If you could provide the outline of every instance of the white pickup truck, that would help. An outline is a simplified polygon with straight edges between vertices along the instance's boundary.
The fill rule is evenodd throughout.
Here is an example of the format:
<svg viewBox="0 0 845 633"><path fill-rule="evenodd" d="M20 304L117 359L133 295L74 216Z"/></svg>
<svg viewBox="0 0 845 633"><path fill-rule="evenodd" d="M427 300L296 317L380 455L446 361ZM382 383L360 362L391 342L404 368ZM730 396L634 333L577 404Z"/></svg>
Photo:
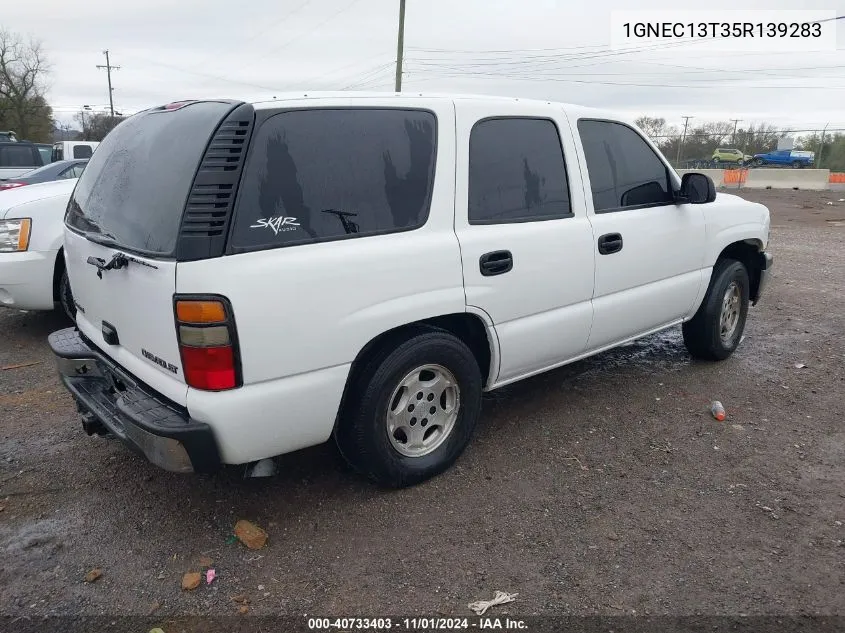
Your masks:
<svg viewBox="0 0 845 633"><path fill-rule="evenodd" d="M766 252L770 215L766 207L715 191L712 180L699 173L679 177L640 129L611 113L556 103L507 98L343 93L284 97L265 102L207 101L179 102L145 111L120 124L95 151L71 198L65 222L65 258L77 308L76 327L50 335L63 380L79 404L88 433L117 436L161 467L182 472L215 470L222 464L245 464L334 439L350 464L380 484L399 487L417 483L448 468L466 447L481 410L481 394L663 329L680 325L693 357L724 360L739 346L749 306L758 301L773 261Z"/></svg>

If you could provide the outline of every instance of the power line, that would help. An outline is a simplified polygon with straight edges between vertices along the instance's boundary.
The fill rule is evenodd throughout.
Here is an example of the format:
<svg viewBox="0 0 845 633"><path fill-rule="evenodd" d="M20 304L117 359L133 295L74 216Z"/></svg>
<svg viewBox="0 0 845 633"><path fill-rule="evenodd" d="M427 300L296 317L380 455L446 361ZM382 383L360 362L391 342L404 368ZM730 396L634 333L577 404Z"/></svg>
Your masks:
<svg viewBox="0 0 845 633"><path fill-rule="evenodd" d="M653 88L687 88L710 89L716 87L720 87L718 83L709 83L705 85L673 84L622 82L569 79L555 76L527 77L523 75L516 75L490 72L468 71L464 72L458 71L452 71L428 79L453 78L482 78L489 77L513 79L513 80L534 82L543 81L597 85L646 87ZM757 89L845 89L845 86L811 86L799 85L785 86L781 85L771 86L765 85L761 86L748 86Z"/></svg>
<svg viewBox="0 0 845 633"><path fill-rule="evenodd" d="M556 69L521 68L518 70L531 72L533 77L540 78L623 76L627 77L640 76L644 78L672 78L676 76L669 73L654 73L637 71L596 73L575 73L561 72ZM686 78L686 82L735 82L770 81L769 76L780 79L815 79L840 78L840 75L827 76L819 75L808 76L804 75L793 75L773 74L769 73L766 77L745 76L741 77L732 77ZM440 69L457 73L465 73L469 74L476 73L472 68L465 68L461 66L423 64L412 58L408 58L409 66L417 72L435 72ZM505 73L512 72L518 69L502 69L501 76L510 76ZM580 68L580 66L574 66L569 69ZM486 72L496 72L495 68Z"/></svg>
<svg viewBox="0 0 845 633"><path fill-rule="evenodd" d="M312 3L314 0L306 0L292 10L286 13L261 30L249 36L241 41L239 45L240 47L258 38L267 33L283 21L297 13ZM196 68L202 66L209 61L216 59L219 55L215 54L208 57L202 61L192 66L192 68Z"/></svg>
<svg viewBox="0 0 845 633"><path fill-rule="evenodd" d="M351 8L361 0L352 0L352 1L309 30L301 32L296 35L292 38L273 48L256 58L257 59L262 59L285 48L291 44L314 32L323 26Z"/></svg>
<svg viewBox="0 0 845 633"><path fill-rule="evenodd" d="M271 87L267 86L220 76L200 71L196 71L151 59L139 57L134 55L123 55L141 61L145 63L163 67L180 72L218 80L227 83L233 83L263 90L274 91L279 91L279 87Z"/></svg>
<svg viewBox="0 0 845 633"><path fill-rule="evenodd" d="M391 61L380 65L366 72L356 80L353 81L349 84L341 88L341 90L348 90L360 88L365 84L375 77L383 73L394 65L394 61Z"/></svg>

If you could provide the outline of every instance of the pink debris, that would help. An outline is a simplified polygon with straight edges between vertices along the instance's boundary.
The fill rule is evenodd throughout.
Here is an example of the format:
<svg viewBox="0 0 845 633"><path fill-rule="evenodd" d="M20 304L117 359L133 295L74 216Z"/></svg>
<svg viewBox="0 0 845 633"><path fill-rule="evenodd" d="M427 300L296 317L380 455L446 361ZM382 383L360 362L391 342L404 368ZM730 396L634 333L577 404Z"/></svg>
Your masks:
<svg viewBox="0 0 845 633"><path fill-rule="evenodd" d="M215 569L211 568L209 568L206 572L206 580L207 584L211 584L214 579L215 579L216 575Z"/></svg>

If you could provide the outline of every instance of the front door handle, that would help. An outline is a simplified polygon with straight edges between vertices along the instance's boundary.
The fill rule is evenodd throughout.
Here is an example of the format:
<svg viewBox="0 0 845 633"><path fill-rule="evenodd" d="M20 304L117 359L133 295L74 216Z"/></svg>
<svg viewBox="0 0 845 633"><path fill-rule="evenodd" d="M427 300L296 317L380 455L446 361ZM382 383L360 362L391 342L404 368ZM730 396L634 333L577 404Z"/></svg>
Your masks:
<svg viewBox="0 0 845 633"><path fill-rule="evenodd" d="M509 272L513 267L513 258L511 252L506 250L489 252L481 256L479 262L480 271L483 276L491 276L503 274Z"/></svg>
<svg viewBox="0 0 845 633"><path fill-rule="evenodd" d="M598 240L598 250L600 254L605 255L616 253L622 250L623 244L623 240L621 234L617 233L610 233L601 236Z"/></svg>

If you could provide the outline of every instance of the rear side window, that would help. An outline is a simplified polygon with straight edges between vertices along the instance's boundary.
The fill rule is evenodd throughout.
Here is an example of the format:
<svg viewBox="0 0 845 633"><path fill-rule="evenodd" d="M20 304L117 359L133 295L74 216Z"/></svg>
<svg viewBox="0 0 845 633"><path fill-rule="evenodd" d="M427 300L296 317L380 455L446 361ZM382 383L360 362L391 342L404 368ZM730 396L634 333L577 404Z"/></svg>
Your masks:
<svg viewBox="0 0 845 633"><path fill-rule="evenodd" d="M25 145L9 144L0 146L0 166L5 167L34 167L41 166L41 161L36 156L37 150L31 146Z"/></svg>
<svg viewBox="0 0 845 633"><path fill-rule="evenodd" d="M566 170L559 136L556 125L548 119L514 118L496 118L482 121L474 125L470 135L468 216L470 224L484 224L546 220L572 216Z"/></svg>
<svg viewBox="0 0 845 633"><path fill-rule="evenodd" d="M84 159L89 158L93 155L93 150L90 146L86 145L78 145L73 147L73 159Z"/></svg>
<svg viewBox="0 0 845 633"><path fill-rule="evenodd" d="M584 150L592 192L595 212L670 204L673 199L666 166L638 133L626 125L609 121L579 120L578 128Z"/></svg>
<svg viewBox="0 0 845 633"><path fill-rule="evenodd" d="M428 217L435 165L436 118L428 111L393 109L316 109L284 112L270 117L255 134L240 187L231 244L234 251L252 250L402 231L421 227Z"/></svg>
<svg viewBox="0 0 845 633"><path fill-rule="evenodd" d="M153 255L168 256L173 254L187 197L202 156L212 134L231 108L230 104L215 102L198 102L172 111L152 110L128 118L108 134L86 165L69 204L66 222L68 226L84 233L100 234L122 248Z"/></svg>
<svg viewBox="0 0 845 633"><path fill-rule="evenodd" d="M69 168L61 172L58 179L71 179L80 177L83 172L85 168L85 165L74 165Z"/></svg>

